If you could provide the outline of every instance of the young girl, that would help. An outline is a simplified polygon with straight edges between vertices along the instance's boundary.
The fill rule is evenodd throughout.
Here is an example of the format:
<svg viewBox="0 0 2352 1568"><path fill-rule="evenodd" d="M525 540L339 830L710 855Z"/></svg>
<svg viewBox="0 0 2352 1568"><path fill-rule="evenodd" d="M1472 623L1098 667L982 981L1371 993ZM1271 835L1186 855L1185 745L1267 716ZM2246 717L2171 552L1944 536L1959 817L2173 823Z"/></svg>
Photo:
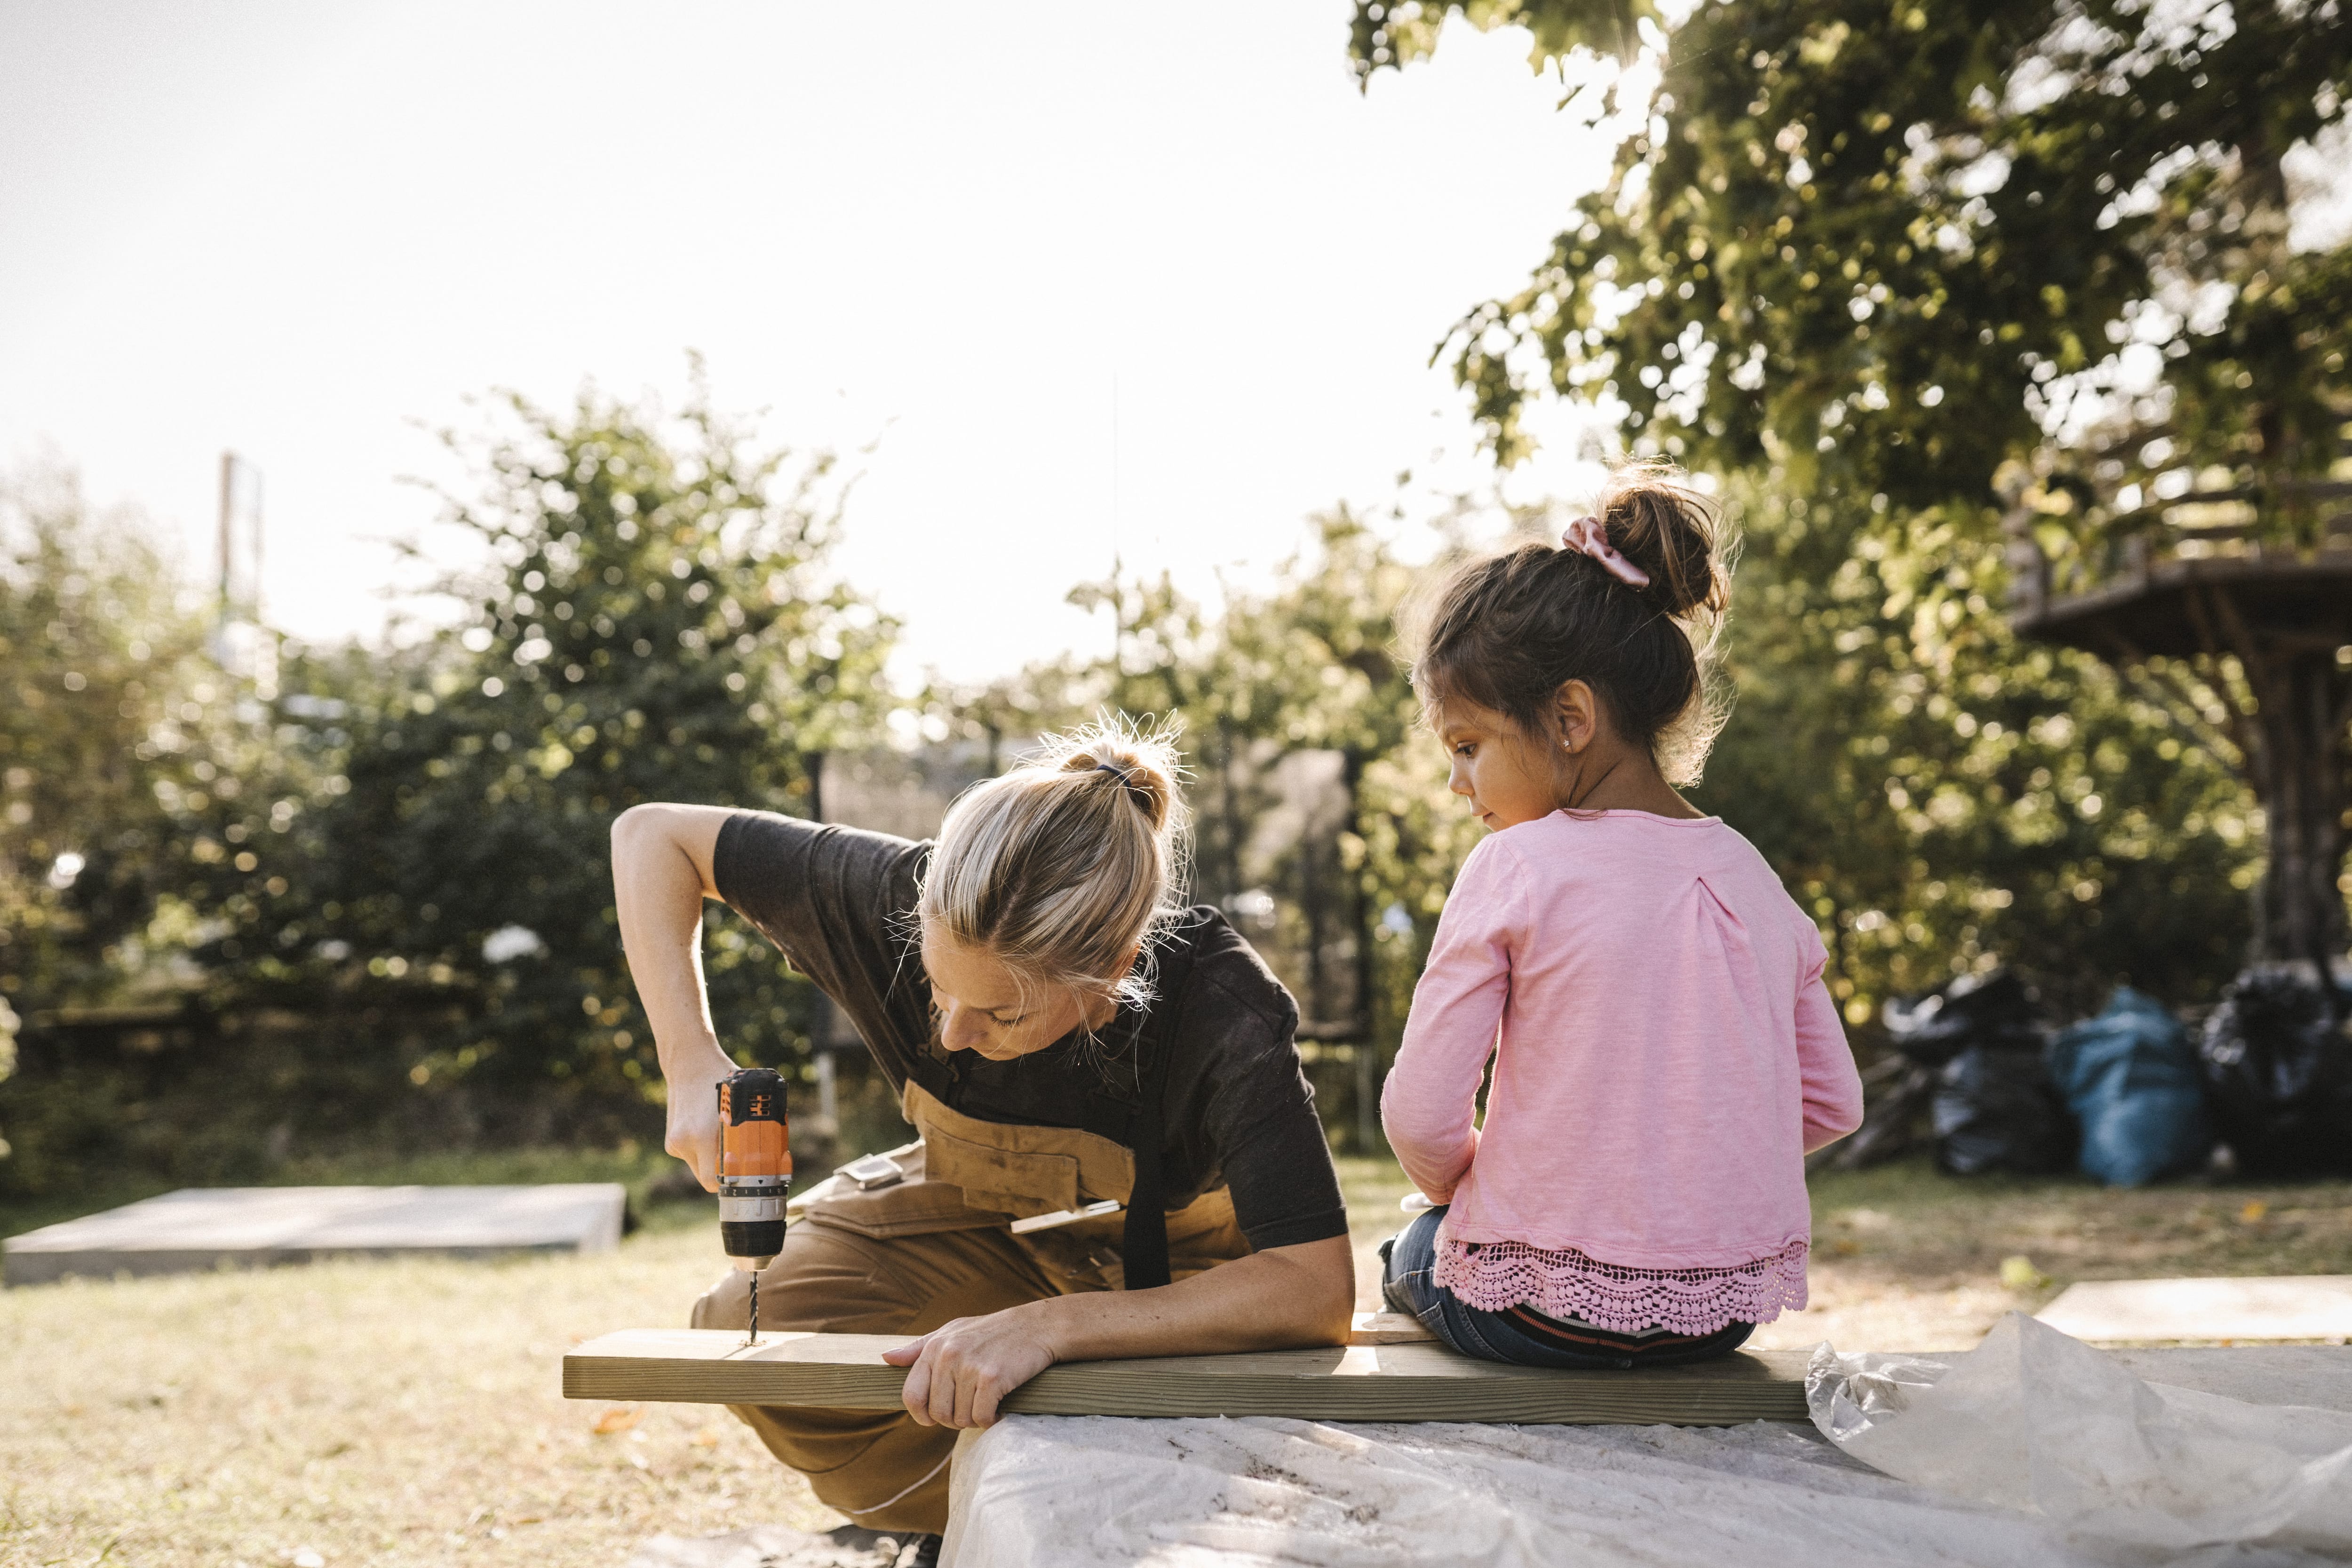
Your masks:
<svg viewBox="0 0 2352 1568"><path fill-rule="evenodd" d="M1722 821L1694 809L1672 785L1695 782L1714 729L1701 664L1728 592L1707 503L1650 469L1629 469L1612 483L1598 514L1570 523L1559 548L1531 543L1458 570L1438 595L1412 673L1452 765L1451 787L1493 832L1467 858L1443 915L1382 1103L1384 1128L1407 1173L1433 1204L1386 1247L1385 1298L1462 1352L1491 1360L1554 1367L1659 1365L1727 1353L1781 1310L1804 1307L1809 1216L1802 1158L1859 1124L1861 1084L1823 979L1824 945L1756 850ZM1490 1057L1494 1069L1483 1129L1474 1125L1475 1100Z"/></svg>

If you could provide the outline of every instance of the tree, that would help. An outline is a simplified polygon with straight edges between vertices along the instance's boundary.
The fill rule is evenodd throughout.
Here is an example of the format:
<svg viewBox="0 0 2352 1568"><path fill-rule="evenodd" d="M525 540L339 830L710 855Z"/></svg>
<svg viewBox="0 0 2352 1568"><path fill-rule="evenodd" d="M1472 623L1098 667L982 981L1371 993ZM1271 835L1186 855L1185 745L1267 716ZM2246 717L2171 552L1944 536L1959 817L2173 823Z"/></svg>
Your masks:
<svg viewBox="0 0 2352 1568"><path fill-rule="evenodd" d="M1059 689L1064 699L1172 717L1182 724L1198 810L1195 889L1238 910L1235 898L1270 891L1248 883L1260 874L1283 890L1255 931L1278 962L1288 962L1308 1021L1354 1050L1359 1142L1377 1136L1370 1112L1380 1066L1392 1054L1447 885L1480 830L1448 794L1439 748L1417 731L1418 706L1399 647L1398 615L1419 574L1399 561L1367 521L1344 506L1312 519L1310 538L1260 591L1232 589L1213 614L1176 591L1170 580L1083 584L1073 601L1115 611L1120 631L1117 660L1057 669L1058 679L1032 679L1029 688ZM1331 834L1301 833L1265 868L1244 859L1267 812L1286 805L1272 784L1283 758L1309 751L1337 754L1341 805Z"/></svg>
<svg viewBox="0 0 2352 1568"><path fill-rule="evenodd" d="M474 444L480 489L448 498L448 518L480 539L488 564L448 576L442 588L467 607L463 620L380 679L341 655L342 673L288 700L308 716L289 736L317 752L333 799L313 820L298 888L254 880L215 953L227 963L265 952L320 957L358 983L446 997L457 1012L437 1049L413 1066L415 1082L468 1085L507 1103L563 1089L625 1097L658 1091L650 1032L637 1016L618 940L606 847L611 820L633 804L659 798L806 810L814 756L877 731L889 698L879 680L895 627L826 571L844 491L832 458L763 446L710 408L699 388L676 420L589 392L561 414L509 398L513 426ZM740 923L714 919L707 958L720 1015L740 1032L730 1047L774 1064L805 1054L810 995ZM297 663L289 689L340 664L330 658Z"/></svg>
<svg viewBox="0 0 2352 1568"><path fill-rule="evenodd" d="M2077 653L2019 643L1989 606L1999 595L1999 559L1958 548L1948 530L1919 532L1898 552L1868 539L1854 558L1825 558L1808 502L1738 486L1733 509L1751 523L1736 593L1728 665L1738 697L1695 801L1726 817L1756 842L1822 928L1833 952L1832 986L1855 1023L1874 1016L1878 1001L2005 958L2021 963L2061 1007L2086 1011L2118 980L2179 1003L2198 999L2236 965L2250 930L2261 825L2241 785L2163 700Z"/></svg>
<svg viewBox="0 0 2352 1568"><path fill-rule="evenodd" d="M35 470L0 489L0 1194L74 1192L138 1167L200 1182L250 1174L232 1146L257 1159L277 1110L253 1110L272 1064L238 1052L239 1084L215 1071L224 1052L207 1005L215 989L191 952L222 930L210 887L252 861L243 829L224 837L219 821L285 793L276 769L256 765L256 736L268 736L266 687L232 677L216 662L218 626L208 597L187 585L132 513L94 513L68 472ZM173 1115L150 1094L160 1084L180 1090Z"/></svg>
<svg viewBox="0 0 2352 1568"><path fill-rule="evenodd" d="M249 1179L282 1154L354 1141L545 1141L640 1131L660 1081L621 959L605 847L612 817L650 797L805 808L814 754L872 732L891 700L879 678L895 628L827 572L844 489L831 458L772 448L711 411L698 391L677 418L588 393L562 413L509 400L510 423L471 443L479 489L449 499L450 518L481 541L484 564L444 581L464 608L454 625L415 647L280 648L275 682L222 668L206 609L127 521L92 518L67 481L16 486L0 505L0 645L9 700L0 710L0 1058L27 1025L30 1068L0 1086L0 1191L68 1191L100 1172L203 1181ZM779 1066L804 1059L813 995L742 923L714 918L705 957L731 1049ZM142 998L168 1002L172 1023L87 1007Z"/></svg>
<svg viewBox="0 0 2352 1568"><path fill-rule="evenodd" d="M1628 50L1632 68L1594 83L1576 101L1624 132L1612 181L1580 205L1525 292L1473 310L1447 342L1480 420L1506 458L1523 448L1517 416L1536 369L1549 389L1622 400L1627 426L1661 451L1721 470L1777 465L1785 486L1887 499L1898 516L1945 506L1987 510L2004 463L2022 463L2093 510L2132 509L2162 475L2201 463L2242 467L2268 483L2327 467L2345 416L2344 353L2352 343L2352 247L2301 254L2290 247L2289 151L2334 135L2352 89L2352 15L2286 3L2152 7L2119 0L1994 0L1888 10L1828 0L1700 5L1668 39L1652 5L1539 0L1471 6L1472 21L1531 25L1546 58L1590 47ZM1427 52L1444 6L1390 23L1389 66ZM1383 8L1366 0L1360 30Z"/></svg>
<svg viewBox="0 0 2352 1568"><path fill-rule="evenodd" d="M112 1002L145 974L149 931L179 887L175 858L187 851L173 833L171 803L225 784L212 758L215 728L232 714L231 692L205 657L207 617L132 516L93 514L69 473L36 470L0 488L0 994L23 1010Z"/></svg>
<svg viewBox="0 0 2352 1568"><path fill-rule="evenodd" d="M1920 984L2035 934L2012 910L2043 909L2042 932L2076 919L2058 947L2027 952L2056 971L2128 968L2190 992L2217 975L2211 914L2241 931L2244 804L2208 745L2207 716L2236 678L2222 660L2187 700L2129 684L2081 655L2021 648L2000 623L2001 517L2021 508L2061 558L2097 559L2149 509L2216 468L2256 500L2274 542L2309 543L2317 523L2296 482L2330 462L2346 409L2352 252L2300 253L2290 243L2289 150L2341 135L2352 23L2336 9L2277 5L2152 7L2103 1L1861 7L1831 0L1702 5L1674 20L1640 1L1385 6L1359 6L1355 54L1365 74L1425 55L1452 10L1484 26L1522 21L1584 87L1572 103L1622 136L1612 180L1576 209L1525 291L1473 309L1442 346L1500 456L1525 451L1521 407L1536 393L1582 397L1619 415L1635 447L1740 479L1751 552L1735 644L1752 687L1724 747L1745 785L1799 758L1836 759L1827 806L1847 844L1825 858L1789 820L1759 836L1786 874L1833 859L1869 875L1815 895L1846 950L1885 947L1874 972L1849 975L1857 1018L1885 985ZM2000 878L1962 910L1928 915L1990 871ZM1794 777L1761 792L1785 805L1806 797ZM1885 835L1866 853L1848 836L1876 819ZM2118 893L2161 886L2171 908Z"/></svg>

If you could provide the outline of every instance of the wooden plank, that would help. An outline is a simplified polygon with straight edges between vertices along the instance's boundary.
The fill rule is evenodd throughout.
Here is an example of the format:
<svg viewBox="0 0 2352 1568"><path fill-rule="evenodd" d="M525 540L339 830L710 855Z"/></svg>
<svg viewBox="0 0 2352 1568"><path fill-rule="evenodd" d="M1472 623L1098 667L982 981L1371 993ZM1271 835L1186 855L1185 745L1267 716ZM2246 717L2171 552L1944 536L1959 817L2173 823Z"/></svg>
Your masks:
<svg viewBox="0 0 2352 1568"><path fill-rule="evenodd" d="M206 1270L226 1264L260 1267L352 1255L387 1256L420 1253L489 1258L520 1252L599 1252L618 1247L626 1194L620 1184L551 1184L540 1185L247 1188L185 1189L5 1239L1 1269L8 1285L35 1284L74 1275L91 1278Z"/></svg>
<svg viewBox="0 0 2352 1568"><path fill-rule="evenodd" d="M1348 1342L1351 1345L1372 1345L1434 1342L1435 1336L1416 1319L1408 1314L1385 1311L1354 1313Z"/></svg>
<svg viewBox="0 0 2352 1568"><path fill-rule="evenodd" d="M1009 1414L1151 1416L1276 1415L1338 1421L1457 1421L1564 1424L1735 1425L1756 1419L1803 1420L1805 1352L1746 1352L1696 1365L1634 1372L1564 1372L1508 1366L1462 1357L1435 1343L1420 1342L1204 1356L1068 1363L1050 1368L1005 1401ZM572 1399L897 1409L906 1373L880 1359L905 1337L766 1332L755 1348L737 1331L625 1331L581 1344L563 1358L563 1393Z"/></svg>
<svg viewBox="0 0 2352 1568"><path fill-rule="evenodd" d="M2266 1342L2342 1340L2352 1336L2352 1276L2212 1278L2084 1282L2070 1286L2036 1315L2041 1321L2079 1339L2094 1342L2190 1341Z"/></svg>

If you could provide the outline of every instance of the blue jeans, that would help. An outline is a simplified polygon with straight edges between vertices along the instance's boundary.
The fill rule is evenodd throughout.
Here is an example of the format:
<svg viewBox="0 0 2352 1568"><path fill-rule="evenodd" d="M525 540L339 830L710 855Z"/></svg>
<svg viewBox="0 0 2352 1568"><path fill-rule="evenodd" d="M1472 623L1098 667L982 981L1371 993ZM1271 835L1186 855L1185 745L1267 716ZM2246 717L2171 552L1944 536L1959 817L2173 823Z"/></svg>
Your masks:
<svg viewBox="0 0 2352 1568"><path fill-rule="evenodd" d="M1690 1363L1729 1353L1746 1341L1755 1325L1737 1322L1714 1334L1646 1350L1619 1350L1603 1345L1572 1348L1535 1337L1503 1314L1469 1306L1435 1282L1433 1275L1437 1233L1447 1208L1441 1206L1419 1214L1402 1233L1382 1245L1384 1300L1390 1310L1413 1316L1443 1342L1460 1353L1493 1362L1559 1369L1624 1369Z"/></svg>

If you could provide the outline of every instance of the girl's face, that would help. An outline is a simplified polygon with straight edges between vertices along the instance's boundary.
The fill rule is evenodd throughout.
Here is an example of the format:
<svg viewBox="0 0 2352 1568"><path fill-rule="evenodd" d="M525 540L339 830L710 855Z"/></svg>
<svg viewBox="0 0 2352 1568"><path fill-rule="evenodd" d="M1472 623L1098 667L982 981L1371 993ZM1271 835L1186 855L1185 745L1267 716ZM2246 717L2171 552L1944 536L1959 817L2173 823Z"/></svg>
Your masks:
<svg viewBox="0 0 2352 1568"><path fill-rule="evenodd" d="M929 981L941 1044L950 1051L972 1050L992 1060L1008 1060L1048 1047L1087 1020L1080 995L1062 988L1024 985L1011 970L989 954L925 928L921 943L922 961ZM1116 1008L1107 1004L1097 1010L1106 1017Z"/></svg>
<svg viewBox="0 0 2352 1568"><path fill-rule="evenodd" d="M1457 697L1444 702L1437 731L1451 763L1450 789L1467 799L1480 821L1491 830L1500 830L1548 816L1560 805L1558 752L1529 738L1508 717Z"/></svg>

